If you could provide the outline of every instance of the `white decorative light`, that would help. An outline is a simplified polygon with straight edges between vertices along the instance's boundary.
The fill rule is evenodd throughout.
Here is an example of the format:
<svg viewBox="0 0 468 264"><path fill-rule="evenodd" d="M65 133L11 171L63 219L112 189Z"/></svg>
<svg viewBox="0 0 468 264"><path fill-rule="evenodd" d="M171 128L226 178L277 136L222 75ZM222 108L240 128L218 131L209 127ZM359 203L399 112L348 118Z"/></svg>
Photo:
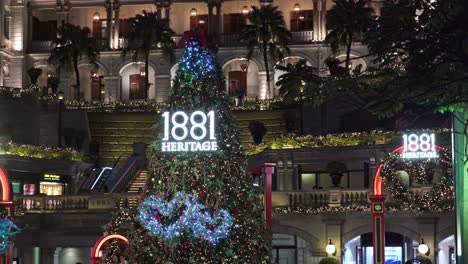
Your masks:
<svg viewBox="0 0 468 264"><path fill-rule="evenodd" d="M96 11L93 15L93 20L95 21L99 21L100 19L100 14L97 12Z"/></svg>
<svg viewBox="0 0 468 264"><path fill-rule="evenodd" d="M190 16L194 17L197 16L197 10L194 8L193 7L190 11Z"/></svg>
<svg viewBox="0 0 468 264"><path fill-rule="evenodd" d="M432 158L438 158L438 154L435 147L435 134L433 133L430 134L424 133L419 135L415 134L405 134L402 136L403 140L403 150L400 156L404 159Z"/></svg>
<svg viewBox="0 0 468 264"><path fill-rule="evenodd" d="M211 109L207 114L201 111L196 111L188 115L186 112L178 111L173 113L169 112L164 112L162 115L164 122L164 137L162 138L161 151L166 152L184 152L207 151L214 151L218 150L215 132L215 112Z"/></svg>
<svg viewBox="0 0 468 264"><path fill-rule="evenodd" d="M325 250L328 254L333 255L337 254L336 253L336 248L333 244L331 240L330 238L329 243L326 247Z"/></svg>
<svg viewBox="0 0 468 264"><path fill-rule="evenodd" d="M293 9L294 10L292 11L299 12L301 8L299 4L297 2L296 4L294 4Z"/></svg>
<svg viewBox="0 0 468 264"><path fill-rule="evenodd" d="M418 249L417 247L419 253L424 255L428 256L430 252L430 250L427 244L425 244L424 239L421 239L421 243L419 244Z"/></svg>
<svg viewBox="0 0 468 264"><path fill-rule="evenodd" d="M247 6L243 6L241 10L241 11L243 15L247 15L249 12L249 8Z"/></svg>

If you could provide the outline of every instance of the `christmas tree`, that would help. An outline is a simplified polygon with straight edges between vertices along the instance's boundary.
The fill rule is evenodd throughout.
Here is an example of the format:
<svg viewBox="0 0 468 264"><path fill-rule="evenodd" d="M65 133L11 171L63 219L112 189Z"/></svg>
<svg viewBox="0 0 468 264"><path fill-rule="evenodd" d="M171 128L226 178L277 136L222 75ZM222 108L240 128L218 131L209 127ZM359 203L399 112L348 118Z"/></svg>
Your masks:
<svg viewBox="0 0 468 264"><path fill-rule="evenodd" d="M229 99L225 93L226 87L224 76L221 67L217 64L215 55L204 42L191 37L185 43L185 47L173 85L167 100L168 106L167 112L163 112L157 135L152 145L152 155L149 167L150 173L139 209L135 217L134 226L129 235L130 245L126 251L134 263L270 263L270 242L265 228L258 188L253 185L253 181L246 168L246 162L239 140L239 130L229 108Z"/></svg>

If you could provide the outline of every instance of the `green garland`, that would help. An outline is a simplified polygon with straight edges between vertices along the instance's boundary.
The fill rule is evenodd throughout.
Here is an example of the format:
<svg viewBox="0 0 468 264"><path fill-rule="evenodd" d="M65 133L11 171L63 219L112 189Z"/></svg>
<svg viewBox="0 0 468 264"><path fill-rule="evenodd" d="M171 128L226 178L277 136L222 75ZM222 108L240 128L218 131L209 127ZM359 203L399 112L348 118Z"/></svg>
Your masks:
<svg viewBox="0 0 468 264"><path fill-rule="evenodd" d="M56 159L76 161L81 161L80 153L75 150L71 148L60 148L40 146L28 145L21 145L10 142L6 143L0 143L0 155L13 155L17 156L34 158L47 159Z"/></svg>
<svg viewBox="0 0 468 264"><path fill-rule="evenodd" d="M376 130L368 132L358 132L322 135L310 135L300 136L293 134L289 134L283 135L270 143L257 145L247 145L245 149L245 155L254 155L269 149L291 149L306 148L329 147L347 147L356 146L377 145L398 144L401 140L401 135L405 133L405 131L387 131ZM440 139L441 138L449 139L451 131L450 129L440 128L438 129L421 129L416 132L423 133L436 133Z"/></svg>
<svg viewBox="0 0 468 264"><path fill-rule="evenodd" d="M408 207L415 212L434 211L447 211L453 209L454 188L451 153L445 149L437 150L439 157L438 159L412 160L403 160L400 153L391 153L386 156L382 162L384 164L381 173L383 179L387 190L392 197L395 203L399 203ZM400 176L402 171L407 172L409 182L420 185L427 188L428 192L418 193L413 192L402 180Z"/></svg>

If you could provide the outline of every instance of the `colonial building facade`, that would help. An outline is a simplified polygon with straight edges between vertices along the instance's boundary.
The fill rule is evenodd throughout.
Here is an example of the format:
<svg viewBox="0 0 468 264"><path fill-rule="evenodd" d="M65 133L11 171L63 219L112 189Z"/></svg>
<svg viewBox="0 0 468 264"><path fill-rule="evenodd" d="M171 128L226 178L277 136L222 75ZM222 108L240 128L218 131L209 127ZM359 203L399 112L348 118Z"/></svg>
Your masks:
<svg viewBox="0 0 468 264"><path fill-rule="evenodd" d="M283 72L273 69L272 91L267 91L266 70L259 56L246 60L247 51L239 41L239 32L246 23L244 16L257 1L218 0L196 1L174 0L0 0L0 86L17 88L26 87L31 82L25 71L31 68L40 68L42 72L37 81L43 96L54 93L49 78L56 77L60 79L58 90L64 91L65 99L73 99L75 78L72 72L58 72L47 61L59 26L68 23L90 28L100 52L97 70L84 61L79 62L81 100L86 101L119 102L144 101L144 76L148 73L150 86L148 97L149 101L162 102L171 88L171 82L178 65L166 57L158 50L151 51L149 72L144 72L143 61L134 61L129 57L122 57L122 50L127 44L126 35L130 27L130 19L144 11L155 11L168 20L175 33L174 41L178 43L185 31L203 27L218 44L218 61L222 67L227 81L226 93L234 97L240 88L246 95L246 100L272 99L278 96L278 88L274 85ZM315 264L327 255L325 248L330 242L337 248L334 256L344 263L372 264L372 225L368 197L372 192L372 184L379 160L399 145L398 143L345 147L321 147L294 149L270 149L249 158L249 167L258 168L264 163L275 163L276 169L273 180L273 257L277 263ZM123 189L123 193L103 193L79 194L79 187L85 179L82 175L84 169L56 173L68 180L58 185L64 188L60 195L44 195L39 191L25 191L19 168L9 166L14 158L9 158L3 165L21 186L14 196L15 204L23 214L17 218L20 224L29 225L17 239L14 254L26 264L88 263L91 247L102 234L104 224L108 222L116 204L123 200L136 200L136 194L127 194L130 184ZM434 263L453 264L455 226L452 212L414 214L411 210L395 210L387 213L386 226L386 258L401 264L419 254L416 249L423 239L430 249L429 257ZM291 53L276 64L293 63L301 59L320 70L320 74L327 74L325 60L330 57L343 58L345 53L333 54L328 45L323 42L327 32L325 14L333 5L332 0L275 0L274 4L282 11L288 28L292 31ZM357 41L352 47L352 68L362 64L362 70L373 66L366 54L366 47ZM334 185L325 165L334 161L345 163L346 169L339 185ZM80 130L89 131L94 124L102 121L81 110ZM371 2L375 16L381 13L379 2ZM41 178L50 171L36 171L27 167ZM97 131L87 133L91 141L96 139ZM141 170L127 177L135 181ZM182 49L176 49L176 59L182 55ZM42 124L37 124L38 130L48 122L45 117ZM40 185L40 179L31 179L35 184ZM451 149L449 141L444 143L446 148ZM37 144L45 141L30 139ZM142 136L133 142L141 142ZM0 108L7 114L8 109Z"/></svg>

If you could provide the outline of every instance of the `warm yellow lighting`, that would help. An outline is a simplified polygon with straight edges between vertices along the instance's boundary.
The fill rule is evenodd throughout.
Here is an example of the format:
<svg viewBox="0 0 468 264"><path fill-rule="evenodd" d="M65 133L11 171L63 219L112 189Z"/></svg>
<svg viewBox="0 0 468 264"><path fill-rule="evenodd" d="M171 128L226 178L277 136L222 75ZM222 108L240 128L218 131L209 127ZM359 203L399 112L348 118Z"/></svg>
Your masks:
<svg viewBox="0 0 468 264"><path fill-rule="evenodd" d="M299 18L300 20L304 20L305 18L305 16L301 13L300 12Z"/></svg>
<svg viewBox="0 0 468 264"><path fill-rule="evenodd" d="M242 14L247 15L249 12L249 8L247 6L243 6L241 10L242 12Z"/></svg>
<svg viewBox="0 0 468 264"><path fill-rule="evenodd" d="M327 253L331 255L335 255L336 253L336 248L333 244L331 240L330 238L329 243L326 247L325 249Z"/></svg>
<svg viewBox="0 0 468 264"><path fill-rule="evenodd" d="M419 244L418 249L417 247L419 253L424 255L428 256L430 252L430 250L427 244L425 244L424 239L421 239L421 243Z"/></svg>
<svg viewBox="0 0 468 264"><path fill-rule="evenodd" d="M145 69L146 68L142 67L140 69L140 76L144 77L146 74Z"/></svg>
<svg viewBox="0 0 468 264"><path fill-rule="evenodd" d="M95 21L99 21L100 20L100 16L98 12L95 12L93 15L93 20Z"/></svg>
<svg viewBox="0 0 468 264"><path fill-rule="evenodd" d="M301 7L300 6L297 2L293 7L293 11L298 12L299 12Z"/></svg>
<svg viewBox="0 0 468 264"><path fill-rule="evenodd" d="M190 11L190 15L193 17L197 16L197 10L194 8L193 7Z"/></svg>
<svg viewBox="0 0 468 264"><path fill-rule="evenodd" d="M60 90L57 94L58 101L59 99L60 101L64 99L64 92Z"/></svg>

